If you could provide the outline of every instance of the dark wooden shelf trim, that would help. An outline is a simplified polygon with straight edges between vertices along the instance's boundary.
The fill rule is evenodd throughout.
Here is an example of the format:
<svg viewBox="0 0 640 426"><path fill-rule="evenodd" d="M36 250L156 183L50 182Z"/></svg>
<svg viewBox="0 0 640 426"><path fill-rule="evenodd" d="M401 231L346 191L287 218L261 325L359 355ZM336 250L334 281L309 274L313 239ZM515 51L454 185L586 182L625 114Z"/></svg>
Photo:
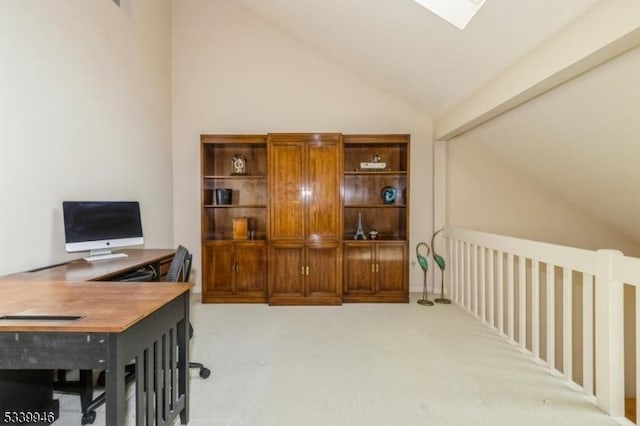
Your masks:
<svg viewBox="0 0 640 426"><path fill-rule="evenodd" d="M268 179L266 175L205 175L202 179L211 180L264 180Z"/></svg>
<svg viewBox="0 0 640 426"><path fill-rule="evenodd" d="M245 205L210 205L208 204L203 206L204 208L209 209L215 208L228 209L237 209L256 208L267 208L267 204Z"/></svg>
<svg viewBox="0 0 640 426"><path fill-rule="evenodd" d="M345 176L349 175L360 176L370 176L381 175L388 176L401 175L405 175L408 173L405 171L370 171L372 172L364 171L346 171L344 172Z"/></svg>
<svg viewBox="0 0 640 426"><path fill-rule="evenodd" d="M357 204L345 204L344 207L347 208L407 208L406 204L392 204L372 203L361 203Z"/></svg>

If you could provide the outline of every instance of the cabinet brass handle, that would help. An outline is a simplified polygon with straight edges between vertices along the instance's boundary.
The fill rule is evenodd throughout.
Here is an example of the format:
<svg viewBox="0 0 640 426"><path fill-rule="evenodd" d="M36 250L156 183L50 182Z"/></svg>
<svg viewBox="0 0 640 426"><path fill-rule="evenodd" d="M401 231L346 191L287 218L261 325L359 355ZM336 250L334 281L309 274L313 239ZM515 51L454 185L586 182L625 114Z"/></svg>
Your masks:
<svg viewBox="0 0 640 426"><path fill-rule="evenodd" d="M235 272L238 273L239 271L239 263L235 263Z"/></svg>
<svg viewBox="0 0 640 426"><path fill-rule="evenodd" d="M305 268L303 265L301 268L301 275L305 275Z"/></svg>
<svg viewBox="0 0 640 426"><path fill-rule="evenodd" d="M371 272L374 273L375 271L375 264L371 264Z"/></svg>
<svg viewBox="0 0 640 426"><path fill-rule="evenodd" d="M376 272L379 272L379 264L376 264Z"/></svg>
<svg viewBox="0 0 640 426"><path fill-rule="evenodd" d="M306 275L309 275L309 266L306 266Z"/></svg>

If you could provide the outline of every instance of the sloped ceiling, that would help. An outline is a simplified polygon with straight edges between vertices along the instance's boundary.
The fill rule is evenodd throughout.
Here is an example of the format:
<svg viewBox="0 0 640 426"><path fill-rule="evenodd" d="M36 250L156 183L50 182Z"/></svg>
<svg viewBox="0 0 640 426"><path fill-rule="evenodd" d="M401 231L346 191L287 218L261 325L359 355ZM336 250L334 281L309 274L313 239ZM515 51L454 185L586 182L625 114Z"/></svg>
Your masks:
<svg viewBox="0 0 640 426"><path fill-rule="evenodd" d="M415 104L435 119L487 82L504 69L598 2L598 0L538 0L534 1L488 0L465 30L461 31L411 0L235 0L300 40L317 49L332 59L376 82L387 90L400 96Z"/></svg>
<svg viewBox="0 0 640 426"><path fill-rule="evenodd" d="M638 243L640 250L640 85L637 80L640 75L640 48L636 48L587 73L453 140L471 140L496 159L543 185L550 191Z"/></svg>

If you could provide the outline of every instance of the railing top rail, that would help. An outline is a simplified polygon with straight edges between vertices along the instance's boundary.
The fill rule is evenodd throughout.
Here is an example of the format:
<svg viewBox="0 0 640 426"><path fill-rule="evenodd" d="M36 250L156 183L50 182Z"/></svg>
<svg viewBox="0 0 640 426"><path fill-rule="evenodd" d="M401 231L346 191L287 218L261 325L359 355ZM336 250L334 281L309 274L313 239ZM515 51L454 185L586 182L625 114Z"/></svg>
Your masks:
<svg viewBox="0 0 640 426"><path fill-rule="evenodd" d="M527 258L589 274L595 275L596 253L595 251L511 237L457 228L446 228L444 233L446 237L491 249Z"/></svg>
<svg viewBox="0 0 640 426"><path fill-rule="evenodd" d="M640 258L636 258L625 256L621 256L613 259L612 278L615 281L636 286L640 286Z"/></svg>

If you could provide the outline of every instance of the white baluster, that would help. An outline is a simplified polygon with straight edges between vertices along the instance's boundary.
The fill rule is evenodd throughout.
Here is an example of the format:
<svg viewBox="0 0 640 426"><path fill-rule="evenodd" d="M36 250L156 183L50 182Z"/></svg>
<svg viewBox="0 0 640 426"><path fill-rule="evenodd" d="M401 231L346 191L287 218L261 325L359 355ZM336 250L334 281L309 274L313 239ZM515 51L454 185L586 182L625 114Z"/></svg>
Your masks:
<svg viewBox="0 0 640 426"><path fill-rule="evenodd" d="M512 253L508 253L507 256L507 326L509 339L514 342L514 291L515 287L514 282L514 256Z"/></svg>
<svg viewBox="0 0 640 426"><path fill-rule="evenodd" d="M531 308L532 312L531 315L532 351L536 359L540 359L540 319L539 280L539 262L536 260L532 260L531 285L532 298L531 303Z"/></svg>
<svg viewBox="0 0 640 426"><path fill-rule="evenodd" d="M593 338L594 322L593 302L594 280L593 275L583 273L583 287L582 291L583 297L583 301L582 305L583 311L583 388L586 395L592 396L594 392L594 379L593 375L594 359L594 342ZM637 297L640 293L636 292ZM640 318L637 314L636 319ZM638 333L640 330L636 329Z"/></svg>
<svg viewBox="0 0 640 426"><path fill-rule="evenodd" d="M486 322L486 272L485 247L479 247L480 251L479 256L479 266L480 288L480 298L479 303L480 305L479 314L482 320Z"/></svg>
<svg viewBox="0 0 640 426"><path fill-rule="evenodd" d="M478 317L479 311L478 289L479 285L478 280L479 282L478 275L478 251L479 247L476 245L472 245L472 276L473 298L473 311L476 317Z"/></svg>
<svg viewBox="0 0 640 426"><path fill-rule="evenodd" d="M488 258L489 262L488 267L488 282L489 286L488 307L489 316L488 319L490 325L494 328L496 327L494 302L495 304L495 288L496 284L494 280L494 250L490 249L488 251Z"/></svg>
<svg viewBox="0 0 640 426"><path fill-rule="evenodd" d="M563 372L564 376L568 381L572 381L572 360L573 358L572 343L572 270L568 268L563 268Z"/></svg>
<svg viewBox="0 0 640 426"><path fill-rule="evenodd" d="M501 333L505 335L504 318L504 279L503 252L497 251L496 267L497 281L497 300L498 328Z"/></svg>
<svg viewBox="0 0 640 426"><path fill-rule="evenodd" d="M526 300L526 258L522 256L519 256L519 277L518 281L519 289L519 305L518 303L519 332L518 336L520 345L522 349L526 349L526 329L527 323Z"/></svg>
<svg viewBox="0 0 640 426"><path fill-rule="evenodd" d="M551 369L555 369L555 267L553 264L547 263L546 268L546 320L547 324L546 337L546 361Z"/></svg>

